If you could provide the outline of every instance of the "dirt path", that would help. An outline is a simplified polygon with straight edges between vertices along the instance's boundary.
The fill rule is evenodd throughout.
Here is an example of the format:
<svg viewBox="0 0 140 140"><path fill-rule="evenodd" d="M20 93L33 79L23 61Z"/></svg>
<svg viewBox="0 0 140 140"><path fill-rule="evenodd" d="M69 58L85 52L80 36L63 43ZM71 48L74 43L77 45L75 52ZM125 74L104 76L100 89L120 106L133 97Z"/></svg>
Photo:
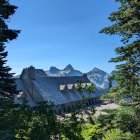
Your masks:
<svg viewBox="0 0 140 140"><path fill-rule="evenodd" d="M114 103L108 103L106 104L102 104L99 106L100 105L95 106L96 111L94 115L97 117L102 114L106 114L106 113L101 111L104 109L114 109L118 107L118 105Z"/></svg>

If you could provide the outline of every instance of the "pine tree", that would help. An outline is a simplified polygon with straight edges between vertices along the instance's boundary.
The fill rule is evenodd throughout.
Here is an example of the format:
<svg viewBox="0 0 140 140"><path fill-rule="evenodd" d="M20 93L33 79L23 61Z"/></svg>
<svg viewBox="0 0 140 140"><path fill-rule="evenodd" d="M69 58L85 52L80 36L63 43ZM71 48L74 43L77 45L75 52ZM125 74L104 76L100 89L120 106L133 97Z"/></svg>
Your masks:
<svg viewBox="0 0 140 140"><path fill-rule="evenodd" d="M120 3L120 6L116 12L112 12L110 16L109 15L109 20L114 23L113 24L112 26L106 27L99 32L112 35L118 35L122 37L121 41L124 45L115 49L117 56L116 58L112 58L110 62L118 62L120 63L116 66L117 70L117 71L115 75L115 80L116 80L118 84L116 88L115 89L120 93L124 95L124 97L133 97L134 101L140 102L140 1L138 0L115 0L115 1Z"/></svg>
<svg viewBox="0 0 140 140"><path fill-rule="evenodd" d="M8 93L12 94L16 93L16 89L13 77L13 73L10 73L11 69L8 65L7 67L6 64L7 60L6 59L8 52L5 51L6 43L10 43L8 42L10 41L17 38L19 32L20 32L19 30L15 30L9 29L7 24L6 24L9 20L10 16L12 16L17 8L16 6L10 4L9 1L10 0L0 0L0 94L4 96L8 96L7 92Z"/></svg>

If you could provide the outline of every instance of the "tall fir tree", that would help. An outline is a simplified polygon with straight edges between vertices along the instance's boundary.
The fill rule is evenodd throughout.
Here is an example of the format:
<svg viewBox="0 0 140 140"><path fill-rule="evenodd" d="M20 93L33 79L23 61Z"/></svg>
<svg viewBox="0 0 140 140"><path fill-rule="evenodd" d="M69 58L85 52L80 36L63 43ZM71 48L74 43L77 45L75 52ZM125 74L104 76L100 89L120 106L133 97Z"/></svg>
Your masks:
<svg viewBox="0 0 140 140"><path fill-rule="evenodd" d="M9 23L10 16L12 16L17 8L16 6L10 4L9 1L10 0L0 0L0 94L4 96L9 96L9 95L5 93L10 93L11 95L15 93L16 93L16 87L13 78L13 73L10 73L11 69L9 66L6 66L6 62L7 62L6 58L8 53L9 52L5 51L6 43L10 43L8 42L10 41L17 38L18 34L21 31L17 30L9 29L7 23L8 21Z"/></svg>
<svg viewBox="0 0 140 140"><path fill-rule="evenodd" d="M115 1L120 3L120 6L116 12L112 12L109 17L109 21L113 22L113 25L106 27L99 32L112 35L118 35L122 37L121 41L124 45L115 49L117 56L116 58L112 58L110 62L121 62L116 66L117 70L117 71L115 75L115 80L116 80L118 84L115 88L116 91L124 95L124 97L132 97L136 102L140 102L140 1L138 0L115 0Z"/></svg>
<svg viewBox="0 0 140 140"><path fill-rule="evenodd" d="M122 112L119 112L119 110L115 119L116 125L121 130L124 132L131 132L132 135L134 140L140 139L140 122L139 118L140 114L140 1L138 0L115 0L115 1L120 3L120 6L116 12L112 12L110 16L109 15L109 20L114 23L113 24L112 26L106 27L99 32L112 35L118 35L122 38L121 41L123 44L123 46L116 48L115 51L117 55L116 58L113 58L109 61L112 62L119 63L116 67L117 70L113 76L114 78L117 82L118 83L116 87L114 87L114 91L115 89L119 94L120 95L124 97L130 97L134 100L130 107L123 105L120 111ZM130 112L127 111L130 110Z"/></svg>

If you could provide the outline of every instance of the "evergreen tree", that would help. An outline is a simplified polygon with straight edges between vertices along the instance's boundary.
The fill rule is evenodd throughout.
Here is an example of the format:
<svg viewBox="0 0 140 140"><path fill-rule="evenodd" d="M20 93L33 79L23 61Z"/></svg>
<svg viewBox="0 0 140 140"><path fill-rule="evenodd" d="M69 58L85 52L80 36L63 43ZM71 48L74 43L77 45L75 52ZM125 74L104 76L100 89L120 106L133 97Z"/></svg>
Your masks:
<svg viewBox="0 0 140 140"><path fill-rule="evenodd" d="M8 52L5 51L6 43L7 43L12 40L17 38L18 34L21 31L17 30L9 29L7 24L7 20L8 22L11 15L12 16L17 8L16 6L10 4L9 1L10 0L0 0L0 94L4 96L8 96L7 92L12 94L15 93L16 93L16 89L13 78L13 73L10 73L11 68L10 67L5 65L7 61L6 59Z"/></svg>
<svg viewBox="0 0 140 140"><path fill-rule="evenodd" d="M99 32L112 35L118 35L122 37L121 41L124 45L115 49L117 56L116 58L112 58L110 62L119 62L119 64L115 67L117 68L117 72L115 73L114 80L116 80L118 84L117 85L114 89L121 95L123 95L123 97L131 97L133 98L133 102L130 107L133 112L133 115L129 113L123 113L123 109L128 110L124 104L123 108L118 117L115 119L118 127L124 132L131 132L133 136L133 139L140 139L140 120L138 119L140 115L140 1L138 0L115 0L115 1L120 3L120 6L116 12L112 12L110 16L109 15L109 20L114 23L112 26L106 27ZM132 115L133 120L132 119L128 119L129 115L131 118ZM117 120L117 118L120 118L120 120ZM128 127L128 123L129 125L131 127ZM121 120L124 119L123 121Z"/></svg>
<svg viewBox="0 0 140 140"><path fill-rule="evenodd" d="M99 32L112 35L118 35L122 37L121 41L124 45L115 49L117 56L116 58L112 58L110 62L122 62L116 66L117 70L117 71L115 75L115 80L116 80L118 84L116 89L119 93L123 94L127 97L133 97L134 101L140 102L140 75L140 1L138 0L115 0L115 1L120 3L120 6L116 12L112 12L110 16L109 15L109 20L114 23L112 26L106 27Z"/></svg>

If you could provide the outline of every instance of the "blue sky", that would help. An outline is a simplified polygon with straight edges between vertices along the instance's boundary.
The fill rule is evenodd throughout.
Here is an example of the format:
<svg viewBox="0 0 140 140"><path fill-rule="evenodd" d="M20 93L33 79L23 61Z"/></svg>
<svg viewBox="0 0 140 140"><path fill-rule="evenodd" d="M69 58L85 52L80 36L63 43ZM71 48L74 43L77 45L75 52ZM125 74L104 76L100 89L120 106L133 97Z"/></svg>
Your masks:
<svg viewBox="0 0 140 140"><path fill-rule="evenodd" d="M55 66L62 69L68 64L72 64L75 69L79 69L83 72L87 72L96 67L105 71L109 73L115 68L115 64L107 62L116 55L114 51L115 47L121 46L120 38L116 36L111 36L98 33L102 28L112 24L108 19L109 14L113 11L116 11L119 5L113 1L115 0L10 0L10 4L14 4L19 7L9 23L9 27L15 29L20 29L21 31L18 38L7 45L8 55L8 64L13 70L11 71L17 74L21 73L22 69L31 65L35 66L37 68L42 68L45 70L49 69L50 66Z"/></svg>

